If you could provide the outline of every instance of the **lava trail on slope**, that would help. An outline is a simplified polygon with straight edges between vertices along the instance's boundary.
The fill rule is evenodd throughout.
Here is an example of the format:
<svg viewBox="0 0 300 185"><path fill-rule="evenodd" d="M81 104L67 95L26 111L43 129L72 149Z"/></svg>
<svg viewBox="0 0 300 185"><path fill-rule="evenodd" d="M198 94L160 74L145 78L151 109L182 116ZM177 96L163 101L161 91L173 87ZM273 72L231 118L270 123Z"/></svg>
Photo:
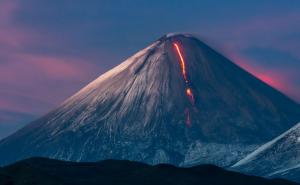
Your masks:
<svg viewBox="0 0 300 185"><path fill-rule="evenodd" d="M187 97L192 105L196 104L195 103L195 100L192 89L190 86L190 83L187 76L186 65L186 63L183 56L182 52L180 48L179 43L174 42L173 45L175 49L178 56L181 69L181 71L183 78L185 82L185 92ZM191 124L190 112L189 108L186 108L185 115L186 113L186 124L188 127L192 125Z"/></svg>

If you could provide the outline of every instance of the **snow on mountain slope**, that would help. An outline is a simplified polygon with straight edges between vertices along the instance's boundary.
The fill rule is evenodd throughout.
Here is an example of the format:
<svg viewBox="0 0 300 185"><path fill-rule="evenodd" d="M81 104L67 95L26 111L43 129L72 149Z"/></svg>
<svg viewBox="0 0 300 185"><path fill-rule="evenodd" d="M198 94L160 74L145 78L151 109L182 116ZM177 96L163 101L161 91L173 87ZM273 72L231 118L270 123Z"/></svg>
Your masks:
<svg viewBox="0 0 300 185"><path fill-rule="evenodd" d="M276 90L262 82L227 59L193 36L186 34L168 34L128 59L118 66L104 74L64 102L54 110L10 136L0 142L0 164L6 164L32 156L41 156L74 161L96 161L104 159L125 159L145 162L153 164L160 163L169 163L186 166L201 163L211 163L223 166L227 166L237 161L258 146L276 136L292 126L295 122L300 120L300 106Z"/></svg>
<svg viewBox="0 0 300 185"><path fill-rule="evenodd" d="M269 175L268 177L273 178L273 177L278 178L288 179L292 181L297 182L299 183L300 181L300 165L298 165L291 168L288 168L283 170L277 171Z"/></svg>
<svg viewBox="0 0 300 185"><path fill-rule="evenodd" d="M293 127L279 136L263 145L250 154L246 157L234 165L233 164L233 168L246 172L253 174L272 177L284 177L289 178L289 173L294 172L298 169L299 172L300 162L300 123L299 123ZM300 173L297 174L300 178ZM296 176L291 174L290 174L292 176Z"/></svg>

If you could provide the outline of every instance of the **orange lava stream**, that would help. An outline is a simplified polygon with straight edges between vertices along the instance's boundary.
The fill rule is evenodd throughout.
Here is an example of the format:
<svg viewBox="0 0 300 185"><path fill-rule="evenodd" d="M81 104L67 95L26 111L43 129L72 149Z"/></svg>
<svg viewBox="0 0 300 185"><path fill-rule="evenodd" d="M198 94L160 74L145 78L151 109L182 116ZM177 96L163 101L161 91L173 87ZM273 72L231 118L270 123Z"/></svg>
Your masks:
<svg viewBox="0 0 300 185"><path fill-rule="evenodd" d="M182 76L183 74L184 79L186 82L186 83L188 82L186 72L185 62L180 49L178 44L177 43L173 43L173 44L177 51L177 53L180 59L180 63L182 71Z"/></svg>
<svg viewBox="0 0 300 185"><path fill-rule="evenodd" d="M173 43L173 45L176 50L179 57L180 64L183 78L184 78L186 86L186 95L193 106L195 103L195 101L194 96L192 90L189 86L189 82L187 76L186 68L185 63L185 61L182 54L180 49L179 44L175 43ZM186 124L189 128L191 125L191 123L190 112L188 108L185 110L186 118Z"/></svg>

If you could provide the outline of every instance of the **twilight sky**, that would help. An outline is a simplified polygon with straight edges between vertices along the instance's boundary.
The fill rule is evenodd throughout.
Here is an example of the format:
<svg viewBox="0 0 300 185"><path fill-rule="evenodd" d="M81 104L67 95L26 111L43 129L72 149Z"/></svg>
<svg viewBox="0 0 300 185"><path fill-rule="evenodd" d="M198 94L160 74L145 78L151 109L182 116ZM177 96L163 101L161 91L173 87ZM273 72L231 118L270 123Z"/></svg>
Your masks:
<svg viewBox="0 0 300 185"><path fill-rule="evenodd" d="M221 1L217 0L117 0L0 0L0 138L4 137L34 119L50 110L95 78L163 35L169 32L187 32L195 34L236 63L283 92L300 103L300 0L254 0L250 1L236 0Z"/></svg>

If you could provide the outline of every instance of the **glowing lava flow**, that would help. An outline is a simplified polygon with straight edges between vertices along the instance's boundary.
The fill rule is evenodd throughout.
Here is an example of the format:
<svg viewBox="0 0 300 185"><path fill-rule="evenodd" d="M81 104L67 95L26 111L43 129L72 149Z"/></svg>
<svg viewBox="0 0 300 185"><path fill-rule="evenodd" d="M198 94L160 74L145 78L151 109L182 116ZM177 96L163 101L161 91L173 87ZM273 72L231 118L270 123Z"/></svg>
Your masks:
<svg viewBox="0 0 300 185"><path fill-rule="evenodd" d="M185 61L182 54L178 43L173 43L173 45L179 57L180 65L182 73L182 75L185 81L186 87L186 91L185 93L192 105L194 105L195 101L193 93L191 87L190 89L189 81L187 77L187 75ZM187 126L191 126L191 123L190 112L188 108L185 110L186 118L186 124Z"/></svg>
<svg viewBox="0 0 300 185"><path fill-rule="evenodd" d="M177 43L173 43L174 46L180 59L180 65L182 70L182 74L187 84L188 82L186 72L185 62L183 57L181 53L181 51L178 44Z"/></svg>
<svg viewBox="0 0 300 185"><path fill-rule="evenodd" d="M194 101L194 96L192 92L191 88L188 87L186 90L186 94L188 97L191 103L194 105L195 99Z"/></svg>

